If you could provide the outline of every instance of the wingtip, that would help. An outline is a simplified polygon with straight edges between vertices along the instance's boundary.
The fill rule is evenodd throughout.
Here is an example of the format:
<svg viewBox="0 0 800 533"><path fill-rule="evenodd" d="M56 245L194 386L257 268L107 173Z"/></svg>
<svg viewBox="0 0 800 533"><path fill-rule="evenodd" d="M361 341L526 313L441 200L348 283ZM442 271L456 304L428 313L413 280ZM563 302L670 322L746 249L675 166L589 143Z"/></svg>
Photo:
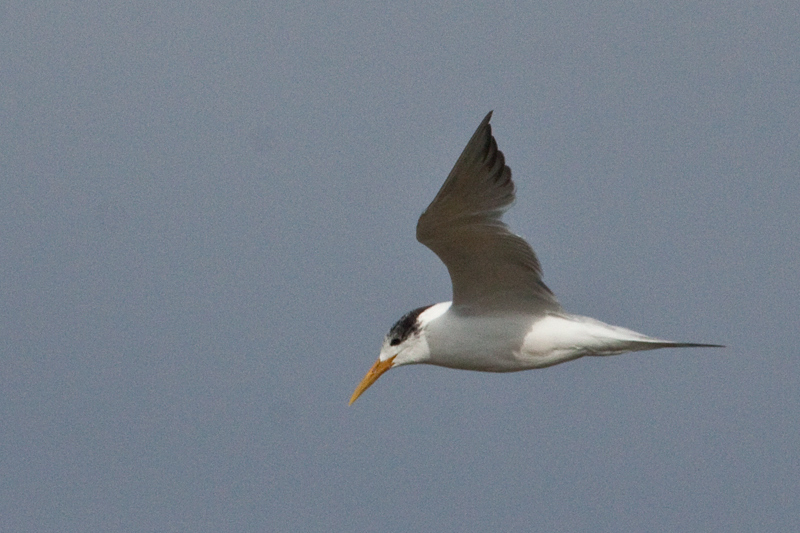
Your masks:
<svg viewBox="0 0 800 533"><path fill-rule="evenodd" d="M676 347L699 348L727 348L727 345L712 344L702 343L676 343Z"/></svg>

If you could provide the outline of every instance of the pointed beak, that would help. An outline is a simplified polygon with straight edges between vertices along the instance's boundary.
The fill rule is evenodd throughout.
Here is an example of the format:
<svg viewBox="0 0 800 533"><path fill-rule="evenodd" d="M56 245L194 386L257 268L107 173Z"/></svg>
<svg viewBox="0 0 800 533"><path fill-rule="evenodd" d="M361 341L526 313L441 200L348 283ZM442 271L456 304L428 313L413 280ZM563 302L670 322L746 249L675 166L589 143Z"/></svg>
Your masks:
<svg viewBox="0 0 800 533"><path fill-rule="evenodd" d="M373 365L359 384L355 390L348 404L352 405L360 395L374 383L380 376L391 368L396 355L384 361L377 360Z"/></svg>

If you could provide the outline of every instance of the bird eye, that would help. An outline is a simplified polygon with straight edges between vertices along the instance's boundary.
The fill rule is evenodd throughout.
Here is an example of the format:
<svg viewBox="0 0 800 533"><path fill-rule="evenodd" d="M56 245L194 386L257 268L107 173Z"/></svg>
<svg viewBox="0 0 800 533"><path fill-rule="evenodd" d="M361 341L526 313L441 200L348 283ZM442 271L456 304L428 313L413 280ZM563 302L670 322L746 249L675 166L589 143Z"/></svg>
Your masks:
<svg viewBox="0 0 800 533"><path fill-rule="evenodd" d="M390 346L395 346L401 343L400 339L396 338L393 338L390 342Z"/></svg>

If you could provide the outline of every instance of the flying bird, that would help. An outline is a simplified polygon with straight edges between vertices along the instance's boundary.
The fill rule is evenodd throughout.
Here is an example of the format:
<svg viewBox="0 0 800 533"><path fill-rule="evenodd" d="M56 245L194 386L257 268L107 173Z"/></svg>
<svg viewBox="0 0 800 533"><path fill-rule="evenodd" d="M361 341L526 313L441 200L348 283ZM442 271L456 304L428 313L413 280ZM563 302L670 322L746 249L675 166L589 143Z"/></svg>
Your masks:
<svg viewBox="0 0 800 533"><path fill-rule="evenodd" d="M542 271L535 253L525 240L511 232L501 218L516 197L510 169L491 132L490 111L477 128L436 196L419 218L416 231L417 240L433 251L447 267L452 282L452 301L418 308L406 314L394 324L384 339L379 357L352 394L350 405L385 372L399 366L423 363L458 369L492 372L510 372L547 367L587 356L608 356L627 352L680 347L724 347L720 345L668 341L647 336L625 328L609 325L595 319L566 313L542 279Z"/></svg>

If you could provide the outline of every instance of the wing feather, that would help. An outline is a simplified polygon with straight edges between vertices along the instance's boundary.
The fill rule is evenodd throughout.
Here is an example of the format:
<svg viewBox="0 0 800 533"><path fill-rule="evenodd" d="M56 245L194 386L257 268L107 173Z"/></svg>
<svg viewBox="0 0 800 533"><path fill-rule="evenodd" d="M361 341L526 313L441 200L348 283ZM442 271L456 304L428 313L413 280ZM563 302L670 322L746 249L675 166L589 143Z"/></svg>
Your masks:
<svg viewBox="0 0 800 533"><path fill-rule="evenodd" d="M514 201L515 189L510 170L491 132L490 111L478 127L434 199L419 219L417 227L417 239L435 253L447 266L452 282L454 308L463 313L492 313L518 311L538 312L557 311L561 309L554 295L541 279L542 273L540 265L530 245L520 237L510 232L501 217Z"/></svg>

